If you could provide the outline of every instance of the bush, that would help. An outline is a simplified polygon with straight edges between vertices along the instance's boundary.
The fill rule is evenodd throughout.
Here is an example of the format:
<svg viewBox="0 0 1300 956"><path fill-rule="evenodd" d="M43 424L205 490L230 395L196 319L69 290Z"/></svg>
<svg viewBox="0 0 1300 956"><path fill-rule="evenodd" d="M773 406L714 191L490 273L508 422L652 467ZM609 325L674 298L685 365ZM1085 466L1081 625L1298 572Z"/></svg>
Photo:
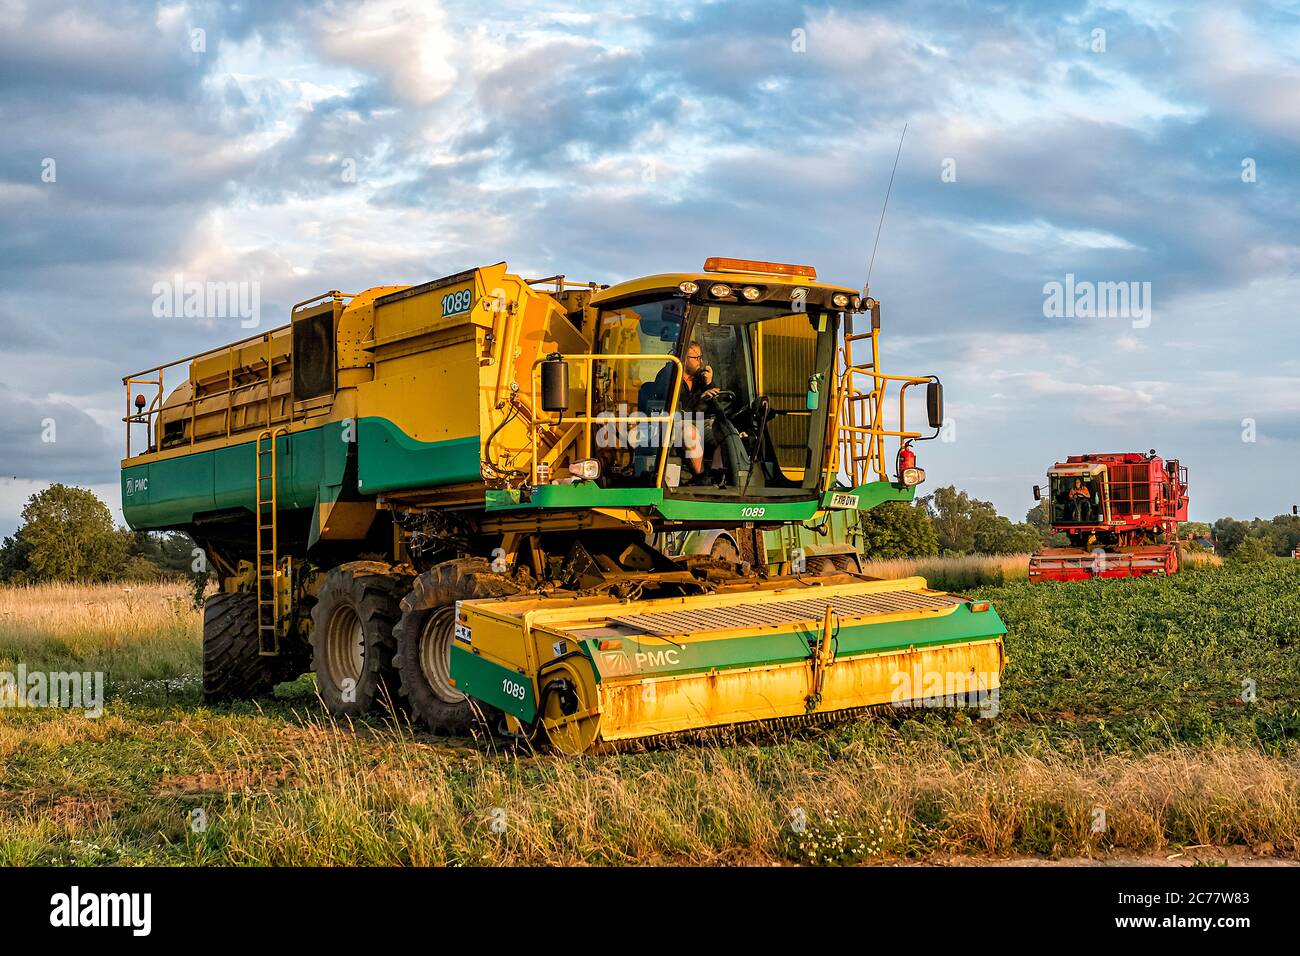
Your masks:
<svg viewBox="0 0 1300 956"><path fill-rule="evenodd" d="M1264 541L1255 537L1247 537L1236 547L1232 560L1244 563L1256 563L1268 561L1275 555Z"/></svg>

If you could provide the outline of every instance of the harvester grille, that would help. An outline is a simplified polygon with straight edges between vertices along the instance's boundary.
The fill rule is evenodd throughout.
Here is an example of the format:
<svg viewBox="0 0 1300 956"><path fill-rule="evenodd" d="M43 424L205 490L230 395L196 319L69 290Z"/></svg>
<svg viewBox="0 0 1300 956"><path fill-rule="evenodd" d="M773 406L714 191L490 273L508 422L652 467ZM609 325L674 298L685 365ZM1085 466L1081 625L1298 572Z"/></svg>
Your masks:
<svg viewBox="0 0 1300 956"><path fill-rule="evenodd" d="M757 605L714 608L669 610L608 618L611 622L627 626L649 635L664 637L744 627L777 627L804 623L818 626L824 620L828 604L841 621L900 612L943 609L966 602L964 598L944 593L909 591L887 591L879 593L847 595L785 601Z"/></svg>

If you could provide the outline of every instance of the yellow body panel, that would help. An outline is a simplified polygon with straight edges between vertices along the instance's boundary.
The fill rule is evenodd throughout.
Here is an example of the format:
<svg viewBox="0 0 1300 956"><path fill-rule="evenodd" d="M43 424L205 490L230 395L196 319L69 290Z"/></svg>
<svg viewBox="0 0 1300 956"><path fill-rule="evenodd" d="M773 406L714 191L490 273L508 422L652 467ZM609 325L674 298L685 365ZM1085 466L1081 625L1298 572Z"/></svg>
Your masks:
<svg viewBox="0 0 1300 956"><path fill-rule="evenodd" d="M607 681L599 686L600 740L615 741L720 726L802 716L810 712L806 703L813 680L812 666L808 663L725 670L704 675ZM834 661L827 667L817 712L826 713L891 704L904 704L916 698L900 695L900 688L917 686L899 675L951 674L960 679L943 682L944 689L932 697L952 696L965 700L998 688L1003 659L1001 639L876 653Z"/></svg>
<svg viewBox="0 0 1300 956"><path fill-rule="evenodd" d="M858 581L811 586L792 580L774 580L759 588L720 589L717 593L626 603L599 596L551 598L539 596L460 602L458 617L472 634L473 653L523 676L538 688L562 674L576 686L581 703L576 713L566 715L545 706L540 715L554 746L563 751L586 751L601 744L721 726L834 713L935 697L954 697L967 703L998 689L1004 661L1001 635L946 643L926 643L837 656L831 640L820 640L821 621L756 623L794 601L887 597L901 593L936 597L920 577L891 581ZM674 673L655 673L687 657L693 644L703 647L734 639L738 654L755 653L755 640L796 635L814 648L805 659ZM953 615L964 598L946 606L837 617L834 627L934 621ZM627 614L647 619L678 610L719 625L665 637L626 629ZM619 645L630 640L640 649L634 656L620 650L594 652L602 659L598 676L585 655L571 653L595 637Z"/></svg>

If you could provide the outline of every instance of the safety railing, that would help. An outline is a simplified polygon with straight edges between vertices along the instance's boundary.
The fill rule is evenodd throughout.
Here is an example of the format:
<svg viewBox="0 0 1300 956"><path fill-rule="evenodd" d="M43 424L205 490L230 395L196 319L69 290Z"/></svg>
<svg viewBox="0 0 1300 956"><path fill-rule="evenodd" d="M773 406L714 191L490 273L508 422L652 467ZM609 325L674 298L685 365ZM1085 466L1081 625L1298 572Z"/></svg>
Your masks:
<svg viewBox="0 0 1300 956"><path fill-rule="evenodd" d="M138 372L124 378L127 412L123 419L126 426L126 458L133 458L132 425L146 425L147 441L143 454L162 449L163 437L156 426L165 398L166 372L202 359L209 359L225 353L227 358L227 388L199 395L197 381L188 402L188 438L171 446L194 445L198 439L197 424L199 405L225 398L223 437L232 435L236 395L265 386L267 391L265 402L265 417L246 424L244 430L284 423L293 420L292 403L286 403L286 415L273 415L272 381L275 358L273 339L291 328L288 324L221 347L198 353ZM260 341L266 344L265 371L259 369L256 380L236 383L235 357L243 346ZM153 398L133 408L133 389L136 385L154 389ZM291 349L287 358L292 372ZM204 435L205 439L221 436L215 434ZM243 374L248 369L238 369ZM205 417L213 412L204 412Z"/></svg>
<svg viewBox="0 0 1300 956"><path fill-rule="evenodd" d="M238 431L250 431L293 422L297 418L292 401L285 401L286 414L274 415L273 390L275 355L273 340L282 333L291 332L291 323L211 349L143 370L123 378L126 395L126 413L123 419L126 427L126 458L132 458L132 425L145 425L147 437L144 454L162 449L164 437L156 426L165 400L165 373L192 362L225 354L227 358L227 386L224 390L199 394L197 381L188 404L188 439L168 446L194 445L198 440L196 425L200 406L225 397L224 427L221 433L205 434L204 440L220 437L230 438L234 431L235 395L266 386L265 417L245 422ZM235 383L235 359L242 347L255 342L266 343L265 374L260 371L255 380ZM290 315L295 315L305 307L329 299L336 303L346 299L356 298L354 294L332 290L294 304ZM145 400L143 406L134 406L133 386L153 389L153 398ZM292 346L285 355L291 383L293 368ZM241 374L247 374L247 368L239 368ZM213 413L204 411L205 417Z"/></svg>
<svg viewBox="0 0 1300 956"><path fill-rule="evenodd" d="M873 472L878 480L890 480L890 469L886 454L886 439L896 438L900 448L906 441L922 437L920 433L906 428L906 392L912 386L931 383L931 377L889 375L879 371L879 329L863 333L846 332L839 352L840 370L836 393L837 399L827 472L828 486L842 469L854 487L867 483ZM899 383L897 428L886 427L885 412L889 383ZM853 343L870 341L871 357L870 362L854 362Z"/></svg>
<svg viewBox="0 0 1300 956"><path fill-rule="evenodd" d="M566 445L575 428L582 428L583 459L592 457L592 427L635 423L639 425L660 424L669 426L660 443L656 473L655 487L661 487L672 437L671 428L676 414L683 371L681 361L672 354L560 354L560 360L585 362L585 393L583 414L571 417L568 413L557 413L555 418L545 418L538 400L539 368L548 358L535 359L531 369L531 398L532 420L530 428L531 454L530 481L538 484L538 433L544 427L557 428L566 424L570 428L547 449L556 453ZM645 361L673 365L674 373L668 406L664 415L650 415L639 412L634 415L610 415L605 409L593 416L594 366L595 361L608 362L626 362Z"/></svg>

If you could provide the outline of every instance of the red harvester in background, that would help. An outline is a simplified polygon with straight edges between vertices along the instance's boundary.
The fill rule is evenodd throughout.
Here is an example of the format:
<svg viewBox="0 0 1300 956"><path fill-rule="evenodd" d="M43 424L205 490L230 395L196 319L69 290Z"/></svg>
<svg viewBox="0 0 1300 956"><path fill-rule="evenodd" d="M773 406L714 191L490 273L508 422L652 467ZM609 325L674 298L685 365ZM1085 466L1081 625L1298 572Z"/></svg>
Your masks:
<svg viewBox="0 0 1300 956"><path fill-rule="evenodd" d="M1132 577L1154 574L1171 574L1178 571L1177 526L1188 514L1187 470L1174 459L1164 463L1153 450L1148 454L1134 453L1073 455L1049 469L1046 495L1038 485L1033 488L1035 500L1043 500L1052 529L1069 535L1070 547L1045 549L1030 557L1029 581Z"/></svg>

